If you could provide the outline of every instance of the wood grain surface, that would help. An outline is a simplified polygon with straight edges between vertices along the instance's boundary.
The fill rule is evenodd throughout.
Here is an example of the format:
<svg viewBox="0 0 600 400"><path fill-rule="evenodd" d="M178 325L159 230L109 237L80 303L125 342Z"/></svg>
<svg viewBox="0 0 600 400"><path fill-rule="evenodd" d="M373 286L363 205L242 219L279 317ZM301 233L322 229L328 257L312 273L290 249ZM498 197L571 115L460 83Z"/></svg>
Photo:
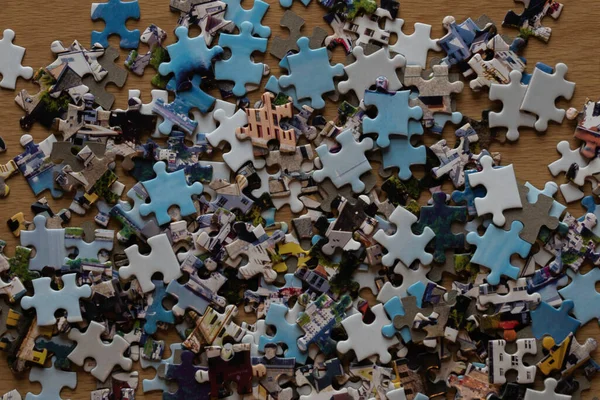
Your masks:
<svg viewBox="0 0 600 400"><path fill-rule="evenodd" d="M552 28L552 37L548 45L532 37L524 54L528 61L528 72L539 61L552 65L562 61L569 66L568 79L577 83L575 94L569 103L562 100L557 103L564 107L568 105L580 108L587 96L596 99L600 81L600 55L593 29L600 18L600 6L596 0L581 0L567 3L558 21L548 18L544 19L544 24ZM0 29L11 28L16 32L16 44L28 48L23 63L36 69L54 61L50 48L51 41L60 40L67 46L75 39L89 47L91 30L103 30L103 22L92 22L90 18L91 0L54 0L50 2L28 2L5 0L0 2ZM545 182L552 179L546 166L557 158L556 145L561 139L573 142L573 124L566 120L561 126L551 123L547 132L541 135L532 130L521 129L521 139L516 143L494 144L491 150L502 152L503 164L514 164L518 178L542 188ZM506 12L511 8L519 12L521 5L510 0L488 1L463 0L443 1L402 0L399 16L405 20L405 33L412 33L415 21L433 25L432 37L440 37L445 34L441 20L448 15L454 15L459 22L468 17L476 18L485 13L500 25ZM0 163L4 163L22 151L18 139L23 133L18 122L23 113L13 100L18 91L0 90L0 135L7 141L8 151L0 156ZM137 28L143 31L149 24L153 23L169 32L168 44L173 43L177 14L169 11L168 0L140 0L141 20L128 22L129 29ZM9 197L0 200L0 219L4 221L17 212L23 211L28 219L32 218L29 207L36 199L22 176L17 175L8 180L11 190ZM489 102L486 91L474 94L466 84L464 92L458 96L457 109L467 116L479 118L483 109L500 105ZM127 108L127 89L141 89L143 101L149 101L153 71L149 69L143 78L130 74L124 89L109 87L117 98L114 108ZM30 384L26 376L19 379L13 376L0 355L0 394L15 388L25 397L26 392L40 393L40 384ZM291 8L306 20L305 31L308 35L316 25L332 32L322 19L325 11L314 1L306 8L297 0ZM90 399L89 393L95 386L95 379L87 373L79 373L77 390L62 390L63 398ZM286 36L287 32L278 25L284 11L277 0L267 0L271 6L263 23L271 27L273 36ZM600 340L598 325L594 320L578 331L580 342L590 336ZM0 223L0 237L8 242L7 255L12 256L17 242L4 223ZM60 200L54 200L45 192L54 211L68 207L70 200L69 194ZM50 133L37 124L30 132L38 142ZM39 91L34 83L18 80L17 90L25 88L31 93ZM280 75L276 59L267 54L264 59L270 66L273 74ZM592 390L583 396L590 399L600 392L600 384L593 382ZM140 387L136 395L138 399L160 399L160 394L143 395ZM140 371L140 378L152 378L154 370L142 371L137 362L134 367ZM286 207L278 213L279 220L289 220L292 214ZM579 215L584 211L577 202L568 207L570 212ZM335 106L329 102L324 113L328 117L335 116ZM170 342L177 340L173 329L162 335ZM453 145L452 129L447 129L443 136ZM424 140L429 145L440 139L428 134ZM342 50L334 52L334 60L343 62ZM512 36L516 36L516 31L499 27L500 31ZM129 187L135 182L126 176L120 179ZM85 219L74 215L71 225L78 224ZM261 91L255 91L249 96L253 101L259 98ZM122 51L118 63L122 65L128 52ZM111 37L111 44L118 47L118 37ZM247 8L252 0L245 0ZM425 194L419 201L427 201ZM145 45L141 45L140 50L145 52ZM557 181L562 184L564 178L560 177ZM250 315L241 318L251 320Z"/></svg>

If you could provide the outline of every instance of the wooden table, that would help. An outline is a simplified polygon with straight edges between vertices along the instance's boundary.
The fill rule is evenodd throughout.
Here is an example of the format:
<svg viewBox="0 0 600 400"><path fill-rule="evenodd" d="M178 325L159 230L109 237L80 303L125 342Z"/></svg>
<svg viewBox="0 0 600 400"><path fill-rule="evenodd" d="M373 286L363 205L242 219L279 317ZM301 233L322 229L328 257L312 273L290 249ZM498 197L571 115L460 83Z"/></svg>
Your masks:
<svg viewBox="0 0 600 400"><path fill-rule="evenodd" d="M600 56L594 31L600 16L600 8L596 0L580 0L575 3L567 3L559 20L544 18L544 24L552 28L552 37L548 45L534 38L530 40L524 55L528 60L528 72L539 61L552 65L562 61L569 66L568 79L577 83L575 95L569 103L562 100L557 103L565 108L569 105L580 108L587 96L596 99L596 91L600 86ZM28 48L23 64L37 69L54 61L50 48L51 41L60 40L67 46L76 38L85 46L89 46L91 30L103 30L103 23L90 21L90 1L56 0L49 3L12 1L3 1L0 13L0 28L12 28L16 33L16 44ZM546 166L558 158L555 145L561 140L571 140L574 126L566 120L562 125L551 124L547 132L541 135L527 129L521 129L521 139L516 143L494 144L491 150L502 152L503 164L514 164L518 179L528 181L541 188L551 177ZM521 5L506 1L475 1L471 0L437 1L402 0L399 16L406 20L405 33L412 32L412 23L421 22L433 25L432 37L440 37L445 34L441 20L448 15L454 15L459 22L468 17L476 18L484 12L500 26L506 12L512 8L519 13ZM18 121L24 112L13 102L18 91L0 90L0 135L7 141L8 151L0 156L0 163L4 163L22 151L18 140L22 134ZM140 0L142 20L128 23L128 29L139 28L142 32L149 24L153 23L169 32L168 44L173 43L177 14L169 11L168 0ZM36 199L23 178L16 176L8 181L12 191L8 198L0 200L2 221L22 210L31 219L29 207ZM464 92L458 96L457 108L465 115L478 119L482 110L492 106L485 91L473 93L466 84ZM109 91L116 94L117 99L114 108L127 108L127 89L136 88L142 90L142 101L150 101L152 69L142 78L130 73L125 89L110 87ZM17 380L9 371L4 361L0 360L0 394L17 387L24 397L28 391L39 393L40 384L31 384L25 379ZM306 8L297 0L291 9L307 20L304 30L308 35L316 25L332 31L322 19L325 10L314 2ZM89 393L95 386L95 379L89 374L79 373L77 390L62 390L63 398L90 399ZM284 11L275 0L267 0L272 5L263 23L271 27L273 36L286 36L287 32L279 27L279 21ZM600 339L600 330L596 322L589 322L577 335L581 341L590 336ZM7 255L14 255L14 246L18 243L3 222L0 226L0 237L8 242ZM46 192L53 210L69 207L70 195L60 200L54 200ZM43 140L49 133L37 124L30 132L36 141ZM18 80L17 90L25 88L32 94L39 90L34 83ZM271 66L272 73L280 75L276 59L266 54L263 59ZM137 399L160 399L160 394L143 395L140 387L137 394ZM600 384L593 383L592 390L583 397L591 399L594 393L600 393ZM286 208L277 214L280 220L290 220L290 210ZM329 102L325 114L329 119L335 115L335 106ZM579 216L584 210L575 202L568 209ZM140 378L152 378L153 370L140 371ZM429 145L440 139L427 134L424 141ZM516 30L499 27L500 31L512 36L516 35ZM452 146L452 130L448 128L444 135ZM129 187L135 182L124 175L121 180ZM71 225L78 225L84 219L74 215ZM343 61L342 51L337 50L334 57L336 61ZM261 91L255 91L250 95L252 102L260 97ZM170 329L168 336L169 341L176 340L174 331ZM111 37L111 44L118 47L118 37ZM121 50L120 65L128 53ZM193 28L192 32L197 35L200 30ZM421 202L427 201L426 196L422 196ZM139 49L145 51L144 44Z"/></svg>

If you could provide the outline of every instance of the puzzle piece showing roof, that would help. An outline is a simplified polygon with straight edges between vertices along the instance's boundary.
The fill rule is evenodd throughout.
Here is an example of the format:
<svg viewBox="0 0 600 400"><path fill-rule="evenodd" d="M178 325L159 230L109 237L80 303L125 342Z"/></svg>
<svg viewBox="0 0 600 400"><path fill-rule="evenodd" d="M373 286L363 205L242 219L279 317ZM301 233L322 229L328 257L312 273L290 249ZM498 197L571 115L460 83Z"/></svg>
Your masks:
<svg viewBox="0 0 600 400"><path fill-rule="evenodd" d="M421 107L417 106L412 107L409 104L410 91L392 91L387 89L388 81L385 77L378 81L376 90L366 90L364 96L364 104L367 106L374 106L378 109L376 118L365 117L363 120L363 133L377 133L377 145L382 148L387 148L390 144L390 134L409 136L409 122L412 120L419 120L423 114Z"/></svg>
<svg viewBox="0 0 600 400"><path fill-rule="evenodd" d="M167 210L174 205L179 207L181 216L193 215L196 211L192 196L202 194L203 186L200 182L195 182L191 185L188 185L184 170L176 171L172 173L167 173L165 162L155 162L153 169L157 176L153 179L143 182L144 185L150 197L150 203L140 205L139 209L142 216L148 216L151 212L155 214L158 224L162 225L172 220Z"/></svg>
<svg viewBox="0 0 600 400"><path fill-rule="evenodd" d="M574 305L571 311L576 318L584 325L591 320L595 318L600 320L600 313L597 308L590 305L600 300L600 295L595 288L596 282L600 281L600 268L594 268L586 274L577 273L567 269L567 274L571 279L571 283L567 286L559 290L559 294L566 300L572 300Z"/></svg>
<svg viewBox="0 0 600 400"><path fill-rule="evenodd" d="M412 231L412 225L417 222L417 217L401 206L398 206L390 216L388 220L396 226L396 232L388 236L383 230L379 230L373 235L373 239L385 247L388 252L382 257L382 264L388 267L394 265L395 261L399 260L405 265L411 265L413 261L418 259L422 264L427 265L431 263L433 259L432 254L426 252L425 249L429 242L435 237L435 233L429 228L425 227L421 235L415 235Z"/></svg>
<svg viewBox="0 0 600 400"><path fill-rule="evenodd" d="M569 333L562 342L558 343L550 336L546 336L542 341L542 345L545 351L546 356L537 363L537 366L545 376L551 375L553 371L561 372L562 378L572 376L575 371L587 363L591 357L591 353L595 351L597 347L597 341L593 338L587 338L583 345L579 344L573 333Z"/></svg>
<svg viewBox="0 0 600 400"><path fill-rule="evenodd" d="M63 388L67 387L74 390L77 385L77 372L65 371L60 369L55 365L56 361L56 357L52 357L52 366L48 368L33 367L29 374L29 382L38 382L42 387L42 391L36 395L30 392L27 393L25 400L34 400L61 399L60 393ZM9 397L7 400L13 399L13 397Z"/></svg>
<svg viewBox="0 0 600 400"><path fill-rule="evenodd" d="M132 360L122 355L129 347L129 343L121 336L115 335L110 344L104 342L101 337L105 330L103 325L95 321L91 321L87 329L84 333L74 328L68 333L68 338L77 342L77 345L73 352L69 354L68 358L77 365L82 366L86 358L91 358L95 360L96 366L90 370L92 375L102 382L109 376L114 366L118 365L128 372L132 366Z"/></svg>
<svg viewBox="0 0 600 400"><path fill-rule="evenodd" d="M534 126L537 131L547 131L548 121L554 121L561 124L565 115L565 110L556 107L555 102L557 98L562 97L568 100L572 98L575 88L575 83L564 79L568 69L567 65L561 63L556 64L554 72L549 73L539 68L535 68L530 81L521 105L520 110L530 112L539 116Z"/></svg>
<svg viewBox="0 0 600 400"><path fill-rule="evenodd" d="M320 145L316 150L322 164L322 169L314 171L313 176L316 182L321 182L328 176L337 189L349 183L352 187L353 192L358 193L362 192L366 185L359 179L362 174L371 170L371 166L364 153L373 148L373 141L369 138L365 138L360 142L355 142L352 130L346 130L340 134L335 138L337 142L341 144L342 148L336 153L331 153L326 144Z"/></svg>
<svg viewBox="0 0 600 400"><path fill-rule="evenodd" d="M118 271L119 275L122 279L128 279L135 276L143 292L146 293L155 289L155 285L152 282L152 275L160 272L163 276L163 282L168 283L179 278L182 275L179 267L179 263L174 253L167 234L163 233L152 237L147 240L148 245L153 249L149 255L140 254L137 243L123 250L129 261L128 265L120 267Z"/></svg>
<svg viewBox="0 0 600 400"><path fill-rule="evenodd" d="M333 77L343 75L344 71L343 64L330 65L328 53L325 48L311 49L309 45L309 39L306 37L301 37L297 42L299 53L295 54L291 54L286 57L289 68L289 75L284 75L279 78L279 84L284 87L294 86L296 93L298 99L310 98L310 106L315 109L321 109L325 107L325 102L322 96L327 93L335 90Z"/></svg>
<svg viewBox="0 0 600 400"><path fill-rule="evenodd" d="M379 46L385 46L388 44L390 37L390 32L384 27L384 22L391 20L391 15L389 11L383 8L377 8L374 13L361 15L351 20L347 20L344 25L343 30L349 32L354 35L358 36L355 40L354 45L363 47L372 44Z"/></svg>
<svg viewBox="0 0 600 400"><path fill-rule="evenodd" d="M51 45L51 51L56 55L57 59L45 68L57 80L67 67L75 72L81 78L88 74L92 74L97 82L103 79L107 73L98 62L97 59L104 54L104 47L95 45L89 50L82 46L76 39L69 47L64 47L61 41L54 41Z"/></svg>
<svg viewBox="0 0 600 400"><path fill-rule="evenodd" d="M323 294L307 305L304 311L295 322L305 331L305 335L298 339L298 348L302 351L307 352L310 344L316 343L324 354L334 354L336 342L330 338L332 329L339 325L345 315L347 309L352 303L350 296L346 295L342 296L338 302L334 302L334 300L326 294Z"/></svg>
<svg viewBox="0 0 600 400"><path fill-rule="evenodd" d="M467 219L467 211L465 206L450 206L446 204L446 200L447 196L445 192L437 192L433 194L433 205L421 207L420 213L420 217L414 228L415 233L420 234L424 231L425 227L429 227L436 234L431 243L432 243L434 248L433 259L436 262L443 263L447 260L445 253L447 249L464 249L465 239L464 233L456 234L452 233L452 225L456 222L466 223Z"/></svg>
<svg viewBox="0 0 600 400"><path fill-rule="evenodd" d="M252 54L256 52L265 53L267 46L267 39L254 37L251 32L253 28L251 23L247 21L241 24L240 33L236 35L221 33L219 39L219 44L224 48L230 49L232 56L225 60L220 60L215 63L215 78L220 80L233 81L234 85L232 92L235 96L240 97L246 94L246 85L259 85L262 78L264 70L264 63L254 63L252 59Z"/></svg>
<svg viewBox="0 0 600 400"><path fill-rule="evenodd" d="M523 258L527 257L531 248L531 244L521 239L519 235L523 227L522 223L518 221L514 221L511 225L510 231L506 231L493 225L488 226L483 236L479 236L476 232L472 232L468 233L466 238L468 243L476 245L477 248L470 262L479 264L490 269L490 273L486 278L487 282L492 285L497 285L500 281L501 274L513 279L517 279L521 269L511 264L510 259L513 254L518 254Z"/></svg>
<svg viewBox="0 0 600 400"><path fill-rule="evenodd" d="M490 127L506 127L507 131L506 136L508 140L513 141L517 140L520 134L518 128L523 126L526 127L533 127L536 119L533 115L521 111L520 107L527 91L528 85L521 84L522 73L516 70L510 71L510 82L505 84L496 83L492 83L490 87L489 94L490 100L497 100L502 101L503 107L501 112L489 112L489 121Z"/></svg>
<svg viewBox="0 0 600 400"><path fill-rule="evenodd" d="M523 356L527 354L537 355L537 343L535 339L519 339L516 341L517 351L511 354L505 352L506 341L502 340L490 340L488 343L488 371L490 384L502 384L506 382L505 374L510 370L517 370L517 377L516 381L521 384L534 382L537 368L535 365L528 366L523 363Z"/></svg>
<svg viewBox="0 0 600 400"><path fill-rule="evenodd" d="M166 47L170 57L170 61L161 63L159 67L159 73L162 75L174 74L174 90L187 90L186 82L192 77L198 75L203 76L211 70L212 64L212 60L223 53L223 49L219 46L215 46L208 48L203 37L199 36L191 38L188 35L188 27L180 26L174 31L179 41Z"/></svg>
<svg viewBox="0 0 600 400"><path fill-rule="evenodd" d="M526 39L530 36L537 37L545 42L549 41L551 34L551 28L542 26L543 18L548 15L554 19L558 18L562 12L563 4L553 0L515 0L523 3L525 8L520 15L511 10L505 15L502 25L519 29L519 35Z"/></svg>
<svg viewBox="0 0 600 400"><path fill-rule="evenodd" d="M63 196L63 192L55 187L54 182L54 173L59 171L63 167L53 163L50 158L53 144L57 141L56 137L52 134L38 144L34 143L32 135L25 134L20 138L20 143L24 149L24 152L14 157L13 160L19 170L23 175L33 192L36 196L48 188L53 198L59 198Z"/></svg>
<svg viewBox="0 0 600 400"><path fill-rule="evenodd" d="M277 344L282 343L286 345L287 349L285 353L285 358L295 358L297 363L304 364L308 356L308 353L303 353L300 349L297 341L306 334L296 322L290 323L286 319L289 309L284 305L275 303L270 306L265 319L265 324L276 327L276 334L273 336L260 335L259 346L259 350L264 353L265 345L272 343Z"/></svg>
<svg viewBox="0 0 600 400"><path fill-rule="evenodd" d="M422 145L418 146L413 146L411 142L412 136L420 136L424 134L423 127L420 122L411 119L408 124L408 135L404 136L395 135L391 136L389 146L381 150L382 156L382 164L384 170L395 167L398 167L398 177L402 180L407 180L413 177L411 167L414 165L424 165L426 162L426 147Z"/></svg>
<svg viewBox="0 0 600 400"><path fill-rule="evenodd" d="M140 9L138 0L131 1L109 0L105 3L92 3L91 10L91 19L94 21L101 19L105 22L105 29L102 31L93 31L91 37L91 44L99 43L105 48L109 46L108 39L110 35L116 34L120 36L120 47L124 49L130 49L137 48L139 44L140 31L136 29L134 30L127 30L126 23L128 19L140 19Z"/></svg>
<svg viewBox="0 0 600 400"><path fill-rule="evenodd" d="M2 80L0 80L0 87L10 89L15 89L17 78L21 77L28 80L32 78L33 74L33 68L29 67L22 67L21 62L25 54L25 48L12 44L16 33L10 29L5 29L3 33L3 37L0 41L0 75L2 76Z"/></svg>
<svg viewBox="0 0 600 400"><path fill-rule="evenodd" d="M260 0L254 0L252 8L248 10L243 8L241 4L243 0L223 0L227 5L225 17L228 20L232 21L239 30L243 22L248 21L253 24L253 33L262 38L268 38L271 33L270 27L260 24L265 15L269 7L269 4ZM249 0L246 0L247 4Z"/></svg>
<svg viewBox="0 0 600 400"><path fill-rule="evenodd" d="M56 319L54 315L57 310L65 310L67 313L67 321L71 323L83 321L79 300L81 298L87 298L91 296L92 292L90 285L77 286L76 279L76 274L68 274L62 276L64 287L60 290L55 290L50 287L51 282L51 278L47 277L38 278L32 281L34 292L33 296L26 296L21 299L21 307L26 310L32 308L36 308L37 324L40 326L48 326L56 324Z"/></svg>
<svg viewBox="0 0 600 400"><path fill-rule="evenodd" d="M363 323L363 315L359 313L354 314L342 320L342 325L348 334L348 339L337 343L337 350L344 354L353 349L356 357L359 362L370 356L379 355L379 363L386 364L393 359L388 349L400 342L396 337L388 338L384 336L380 333L383 327L390 324L390 320L387 316L382 303L370 308L375 318L373 322L369 324Z"/></svg>
<svg viewBox="0 0 600 400"><path fill-rule="evenodd" d="M154 291L147 296L147 306L145 310L145 323L143 327L145 333L152 335L157 331L157 324L160 323L175 324L175 317L173 311L165 309L162 303L167 294L164 282L155 280L151 282L155 287Z"/></svg>
<svg viewBox="0 0 600 400"><path fill-rule="evenodd" d="M514 170L512 165L498 168L493 167L494 162L491 156L484 156L480 160L483 170L479 172L472 173L469 177L471 186L484 185L488 194L482 198L475 198L474 203L475 207L479 216L492 213L494 225L503 226L506 220L502 211L515 208L522 208L522 203L520 198Z"/></svg>
<svg viewBox="0 0 600 400"><path fill-rule="evenodd" d="M214 112L214 118L220 125L213 131L206 134L206 138L211 145L216 147L223 142L229 143L230 147L230 151L223 154L223 159L232 171L238 171L243 165L250 161L252 162L255 168L263 168L265 161L262 159L255 159L251 141L239 140L236 135L236 130L243 127L249 122L245 111L240 109L229 118L224 110L218 110Z"/></svg>
<svg viewBox="0 0 600 400"><path fill-rule="evenodd" d="M397 38L395 43L387 47L391 52L400 54L406 58L406 65L418 65L422 68L426 68L427 56L429 50L437 51L441 51L441 47L437 44L438 40L430 38L431 30L431 25L420 23L414 23L414 31L410 36L402 32L405 21L399 18L394 19L385 19L385 29L396 34Z"/></svg>
<svg viewBox="0 0 600 400"><path fill-rule="evenodd" d="M363 99L365 91L372 85L376 83L377 79L382 76L388 78L388 90L392 91L396 91L403 87L397 75L396 70L406 64L406 59L401 55L396 55L392 58L389 57L387 50L383 48L367 56L364 53L364 49L360 46L356 46L351 52L356 59L354 63L344 67L348 79L338 83L338 92L345 94L352 90L356 95L359 100Z"/></svg>
<svg viewBox="0 0 600 400"><path fill-rule="evenodd" d="M544 380L545 387L543 391L537 391L530 388L526 389L524 400L571 400L573 396L561 394L556 393L556 389L558 382L553 378L548 378Z"/></svg>
<svg viewBox="0 0 600 400"><path fill-rule="evenodd" d="M541 339L546 335L551 336L558 344L566 338L572 333L575 333L581 324L581 322L572 317L568 314L574 309L574 303L570 300L564 300L557 309L544 301L535 309L530 311L531 319L531 327L533 335L537 339Z"/></svg>
<svg viewBox="0 0 600 400"><path fill-rule="evenodd" d="M33 247L36 251L35 257L29 260L29 269L32 271L41 271L45 267L49 267L55 269L60 269L68 255L68 252L65 246L65 229L50 229L46 228L46 216L39 214L34 217L33 222L35 226L35 230L21 231L20 240L22 246Z"/></svg>

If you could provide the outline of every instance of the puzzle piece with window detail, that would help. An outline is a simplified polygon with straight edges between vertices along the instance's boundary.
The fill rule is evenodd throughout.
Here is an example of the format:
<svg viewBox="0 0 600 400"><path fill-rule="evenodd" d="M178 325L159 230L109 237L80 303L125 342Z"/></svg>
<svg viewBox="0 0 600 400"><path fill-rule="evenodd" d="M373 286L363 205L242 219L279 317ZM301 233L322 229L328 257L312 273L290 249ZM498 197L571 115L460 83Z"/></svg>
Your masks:
<svg viewBox="0 0 600 400"><path fill-rule="evenodd" d="M549 264L551 270L555 273L566 267L573 271L577 272L585 261L595 265L600 265L600 252L597 244L600 239L594 235L591 229L597 224L597 219L594 214L588 213L578 220L571 215L567 213L561 222L569 227L566 236L559 233L555 234L545 245L545 249L557 257Z"/></svg>
<svg viewBox="0 0 600 400"><path fill-rule="evenodd" d="M59 171L63 166L54 164L50 158L52 147L57 140L55 136L51 135L37 144L33 141L33 137L28 134L24 134L20 140L20 145L24 148L24 152L14 157L13 160L20 172L24 175L27 182L36 196L48 188L53 198L59 198L63 196L63 192L55 187L54 182L54 173Z"/></svg>
<svg viewBox="0 0 600 400"><path fill-rule="evenodd" d="M273 336L261 336L259 340L259 350L264 353L265 347L268 343L278 344L282 343L286 345L287 349L285 353L285 358L295 358L297 363L305 364L308 354L300 351L297 340L306 334L295 321L291 323L287 321L286 316L289 310L285 305L275 303L270 305L269 310L265 319L265 323L276 327L276 334Z"/></svg>
<svg viewBox="0 0 600 400"><path fill-rule="evenodd" d="M338 189L347 183L351 184L353 192L358 193L364 191L365 185L360 178L362 174L371 170L371 166L364 153L373 148L373 140L369 138L365 138L360 142L356 142L351 130L347 130L336 136L336 141L341 144L342 148L336 153L331 153L326 144L320 145L316 150L322 164L322 169L314 171L313 177L318 182L322 182L327 176Z"/></svg>
<svg viewBox="0 0 600 400"><path fill-rule="evenodd" d="M103 55L97 59L98 62L107 73L105 77L100 81L96 81L93 76L85 76L81 82L89 88L89 92L95 96L94 102L106 110L110 110L114 104L115 96L111 93L106 91L107 84L113 84L120 88L124 86L128 75L128 71L116 65L115 61L119 56L119 51L113 47L107 47L105 50Z"/></svg>
<svg viewBox="0 0 600 400"><path fill-rule="evenodd" d="M220 60L215 63L215 78L221 80L234 81L232 92L235 96L240 97L246 94L246 85L258 85L262 78L264 70L264 64L260 63L256 63L252 61L252 54L256 52L265 53L267 46L267 39L252 36L252 24L246 21L241 24L240 33L236 35L220 33L219 44L224 48L228 48L231 52L231 56L225 60Z"/></svg>
<svg viewBox="0 0 600 400"><path fill-rule="evenodd" d="M537 355L537 343L535 339L519 339L516 341L517 351L512 354L505 352L506 340L490 340L488 343L488 372L490 384L503 384L507 381L505 374L510 370L517 370L517 383L523 384L534 382L537 368L535 365L528 366L523 363L523 357L527 354Z"/></svg>
<svg viewBox="0 0 600 400"><path fill-rule="evenodd" d="M42 390L37 396L31 392L27 393L26 400L32 400L61 399L60 393L63 388L67 387L73 390L76 388L77 382L77 372L63 371L56 366L56 358L52 357L52 366L48 368L33 367L30 372L29 377L29 382L38 382L42 386ZM18 398L10 397L5 400L17 399ZM18 397L19 400L22 398Z"/></svg>
<svg viewBox="0 0 600 400"><path fill-rule="evenodd" d="M422 234L425 227L431 228L436 235L432 241L434 249L433 258L435 262L443 263L446 259L445 253L447 249L460 249L464 248L465 240L464 234L454 234L452 231L452 223L459 222L465 223L467 220L467 211L465 206L450 206L446 204L447 195L443 192L438 192L433 194L433 205L421 207L420 217L414 229L415 233Z"/></svg>
<svg viewBox="0 0 600 400"><path fill-rule="evenodd" d="M576 369L580 368L591 358L591 354L597 347L597 341L593 338L587 338L583 345L579 344L573 333L569 333L564 340L559 343L554 340L551 336L544 337L542 341L545 357L538 361L537 366L545 376L551 375L553 371L557 371L561 373L562 377L567 377L572 376Z"/></svg>
<svg viewBox="0 0 600 400"><path fill-rule="evenodd" d="M283 38L278 36L274 37L270 46L270 54L281 60L291 51L297 52L299 50L297 44L298 39L303 36L301 32L303 26L306 22L300 16L288 9L283 15L280 21L280 26L286 28L289 32L288 38ZM315 27L312 32L312 35L309 39L309 48L314 49L321 47L327 35L326 31L319 27Z"/></svg>
<svg viewBox="0 0 600 400"><path fill-rule="evenodd" d="M25 48L12 44L16 33L10 29L4 29L2 40L0 40L0 54L2 54L0 61L0 75L2 76L2 80L0 80L0 87L10 89L15 89L17 78L20 76L27 80L33 77L33 68L29 67L22 67L21 62L25 53Z"/></svg>
<svg viewBox="0 0 600 400"><path fill-rule="evenodd" d="M411 107L409 104L410 91L392 91L387 89L389 81L384 77L377 81L377 88L374 90L367 90L364 94L364 104L367 106L374 106L378 109L376 118L365 117L363 120L363 133L377 133L377 145L382 148L387 148L390 144L390 138L391 134L398 135L408 136L409 132L409 122L412 120L419 120L423 114L421 107L417 106Z"/></svg>
<svg viewBox="0 0 600 400"><path fill-rule="evenodd" d="M170 207L175 205L179 207L181 216L193 215L196 211L192 196L202 194L203 186L200 182L195 182L191 185L188 185L184 170L180 170L169 174L166 170L166 164L162 161L154 164L153 169L157 176L153 179L143 182L144 186L150 197L150 203L140 205L139 209L142 216L148 216L151 212L155 214L158 224L162 225L172 220L168 212Z"/></svg>
<svg viewBox="0 0 600 400"><path fill-rule="evenodd" d="M89 372L101 382L104 382L111 372L115 365L118 365L126 371L130 370L132 366L132 360L122 355L129 348L130 344L121 336L115 335L110 345L106 343L100 338L105 330L104 326L98 322L92 321L84 333L76 329L72 329L68 334L68 338L77 342L77 345L73 352L69 354L68 358L77 365L82 366L86 358L91 358L95 360L96 366Z"/></svg>
<svg viewBox="0 0 600 400"><path fill-rule="evenodd" d="M182 275L179 267L179 263L170 243L166 233L151 237L147 241L148 245L152 248L151 254L147 255L140 254L137 243L123 250L129 261L128 265L120 267L118 271L121 278L126 279L135 276L140 286L141 290L145 293L155 290L155 286L152 282L152 275L156 273L161 273L163 277L163 282L168 283L179 278Z"/></svg>
<svg viewBox="0 0 600 400"><path fill-rule="evenodd" d="M383 230L379 230L373 235L373 239L385 247L389 252L382 257L383 265L390 267L394 264L396 260L400 260L404 265L411 265L413 261L418 259L422 264L426 265L430 264L433 259L433 255L425 251L426 246L435 237L435 233L428 227L424 227L422 235L415 235L412 231L411 226L417 222L417 217L401 206L398 206L390 216L388 220L396 226L396 232L388 236Z"/></svg>
<svg viewBox="0 0 600 400"><path fill-rule="evenodd" d="M120 36L120 47L124 49L130 49L137 48L139 44L140 31L136 29L131 31L126 28L126 23L128 19L140 19L140 9L138 0L124 2L120 0L109 0L105 3L92 3L91 10L91 19L94 21L101 19L105 22L105 29L102 31L92 31L91 44L99 43L105 48L109 46L108 37L114 33Z"/></svg>
<svg viewBox="0 0 600 400"><path fill-rule="evenodd" d="M519 235L524 225L518 221L514 221L511 225L510 231L506 231L493 225L488 226L483 236L479 236L476 232L470 232L466 238L468 243L476 245L477 248L470 262L479 264L491 270L490 273L486 278L488 283L492 285L499 285L501 274L513 279L517 279L521 269L511 264L510 259L513 254L518 254L523 258L527 257L531 248L531 244L521 239Z"/></svg>
<svg viewBox="0 0 600 400"><path fill-rule="evenodd" d="M523 3L525 8L521 15L517 14L513 10L508 11L504 18L502 25L519 29L519 35L526 39L530 36L537 37L545 42L549 41L551 34L551 28L542 26L542 19L548 15L554 19L558 18L562 12L563 4L553 0L515 0Z"/></svg>
<svg viewBox="0 0 600 400"><path fill-rule="evenodd" d="M223 0L227 5L225 16L226 19L232 21L239 30L243 22L248 21L253 24L253 34L263 38L268 38L271 33L270 27L260 24L265 15L269 7L269 4L260 0L254 0L252 8L248 10L243 8L241 4L243 0Z"/></svg>
<svg viewBox="0 0 600 400"><path fill-rule="evenodd" d="M472 186L482 185L486 186L487 194L484 198L474 198L474 204L478 215L481 216L490 213L493 215L493 223L498 226L503 226L506 220L502 211L515 208L522 208L522 204L516 179L513 167L512 165L499 168L494 168L494 162L491 156L484 156L479 160L483 171L470 174L469 179Z"/></svg>
<svg viewBox="0 0 600 400"><path fill-rule="evenodd" d="M369 324L363 323L363 316L360 312L345 318L341 323L348 335L348 339L337 343L337 350L344 354L353 349L359 362L374 355L378 355L380 363L385 364L391 361L392 357L388 349L392 346L400 342L396 337L388 338L380 334L383 327L389 325L391 321L387 316L382 304L378 304L370 309L374 316L374 321Z"/></svg>
<svg viewBox="0 0 600 400"><path fill-rule="evenodd" d="M89 285L76 286L76 274L68 274L62 276L64 287L60 290L53 290L50 286L52 278L46 277L39 278L32 281L34 292L33 296L26 296L21 299L21 304L24 310L32 308L36 308L37 322L38 326L50 326L56 324L56 319L54 315L57 310L65 310L67 313L67 321L71 323L83 321L79 300L81 298L87 298L91 296L92 290Z"/></svg>
<svg viewBox="0 0 600 400"><path fill-rule="evenodd" d="M355 41L354 45L363 47L371 44L377 46L387 46L390 38L390 33L385 27L384 23L391 20L391 15L388 10L381 8L377 8L374 13L367 15L361 15L351 20L346 21L343 28L346 31L358 36Z"/></svg>
<svg viewBox="0 0 600 400"><path fill-rule="evenodd" d="M286 57L289 68L289 75L284 75L279 78L279 84L283 87L294 86L297 98L299 99L310 98L310 106L315 109L321 109L325 107L325 102L322 96L327 93L335 90L335 86L333 78L344 74L344 68L343 64L330 65L328 54L326 48L311 49L309 45L309 39L305 37L301 37L297 42L299 53L295 54L291 54Z"/></svg>

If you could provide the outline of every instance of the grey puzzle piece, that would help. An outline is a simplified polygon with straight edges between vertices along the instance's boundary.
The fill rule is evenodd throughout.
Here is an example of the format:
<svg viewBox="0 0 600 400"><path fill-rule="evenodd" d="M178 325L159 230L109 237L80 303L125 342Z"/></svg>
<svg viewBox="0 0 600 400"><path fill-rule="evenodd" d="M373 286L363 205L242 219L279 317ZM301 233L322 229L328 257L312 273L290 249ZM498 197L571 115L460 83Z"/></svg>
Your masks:
<svg viewBox="0 0 600 400"><path fill-rule="evenodd" d="M97 83L92 76L86 76L83 80L83 84L89 88L89 92L95 96L95 102L103 108L107 110L111 109L115 99L114 95L106 91L106 86L110 83L114 84L119 87L123 87L126 81L128 74L127 70L118 66L114 61L119 57L119 51L112 47L106 48L102 57L98 58L98 63L108 72L104 78Z"/></svg>

